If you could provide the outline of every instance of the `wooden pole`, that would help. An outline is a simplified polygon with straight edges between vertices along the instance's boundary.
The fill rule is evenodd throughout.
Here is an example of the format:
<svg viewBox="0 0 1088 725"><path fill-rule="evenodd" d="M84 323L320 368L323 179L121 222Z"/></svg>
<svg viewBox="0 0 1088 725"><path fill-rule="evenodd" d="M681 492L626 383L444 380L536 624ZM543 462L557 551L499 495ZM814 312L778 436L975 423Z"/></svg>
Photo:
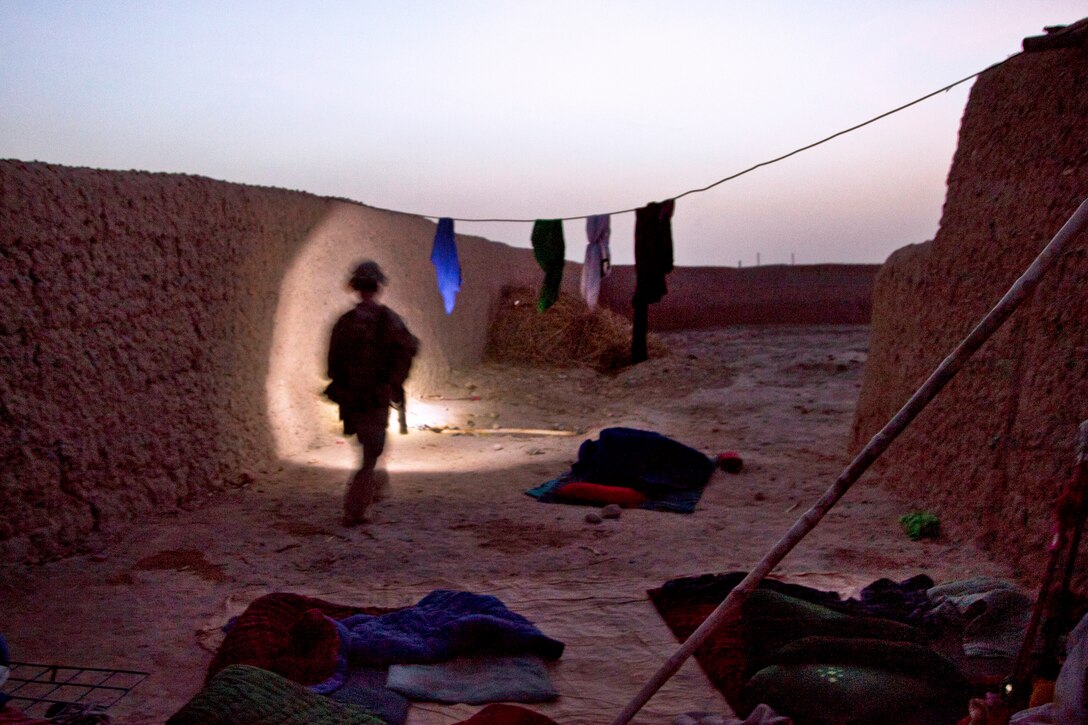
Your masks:
<svg viewBox="0 0 1088 725"><path fill-rule="evenodd" d="M1079 425L1076 447L1075 462L1076 490L1082 491L1088 487L1088 419ZM1082 515L1078 520L1073 539L1062 582L1062 591L1069 592L1074 566L1085 521L1088 516L1088 511L1082 511ZM1084 503L1088 505L1088 496L1084 496Z"/></svg>
<svg viewBox="0 0 1088 725"><path fill-rule="evenodd" d="M1021 709L1027 705L1030 695L1029 671L1035 650L1035 641L1044 613L1049 612L1050 625L1044 641L1042 660L1044 666L1054 653L1057 635L1055 617L1060 621L1065 606L1080 540L1088 513L1088 498L1085 494L1088 479L1088 421L1084 421L1079 427L1075 450L1074 472L1070 485L1061 490L1071 492L1079 497L1078 515L1071 534L1066 527L1068 523L1061 510L1061 495L1056 506L1055 527L1048 547L1050 551L1048 562L1039 592L1025 636L1019 651L1009 685L1013 702ZM1060 558L1066 556L1065 573L1059 588L1053 588L1053 581ZM1008 689L1005 693L1006 700L1010 699Z"/></svg>
<svg viewBox="0 0 1088 725"><path fill-rule="evenodd" d="M970 358L1030 294L1072 241L1088 226L1088 199L1086 199L1001 299L929 377L907 402L863 448L833 484L809 510L805 512L727 597L668 659L614 720L612 725L626 725L721 623L739 618L740 608L759 583L817 524L854 483L954 376Z"/></svg>
<svg viewBox="0 0 1088 725"><path fill-rule="evenodd" d="M631 364L636 364L648 360L648 345L647 341L648 329L648 303L636 300L633 304L633 318L631 352Z"/></svg>
<svg viewBox="0 0 1088 725"><path fill-rule="evenodd" d="M577 435L577 431L564 429L543 429L521 428L497 428L493 429L483 428L441 428L440 434L473 436L480 435L513 435L536 436L554 436L567 437Z"/></svg>

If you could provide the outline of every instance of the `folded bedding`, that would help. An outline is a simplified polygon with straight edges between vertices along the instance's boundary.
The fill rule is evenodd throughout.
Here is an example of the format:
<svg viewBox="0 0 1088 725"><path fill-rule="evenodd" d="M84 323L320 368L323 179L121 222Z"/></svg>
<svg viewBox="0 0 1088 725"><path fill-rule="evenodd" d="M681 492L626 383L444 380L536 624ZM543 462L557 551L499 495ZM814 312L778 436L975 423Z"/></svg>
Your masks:
<svg viewBox="0 0 1088 725"><path fill-rule="evenodd" d="M508 657L464 657L437 664L392 665L389 670L386 686L413 701L429 701L447 703L479 704L497 702L512 702L531 703L555 700L559 693L553 688L544 660L535 656L512 656Z"/></svg>
<svg viewBox="0 0 1088 725"><path fill-rule="evenodd" d="M411 663L435 663L466 655L534 654L548 660L559 659L564 648L563 643L545 635L524 617L510 610L497 597L461 591L434 590L416 605L378 616L359 614L334 622L341 639L341 654L349 663L375 666Z"/></svg>
<svg viewBox="0 0 1088 725"><path fill-rule="evenodd" d="M328 695L332 700L345 704L354 705L376 716L388 725L404 725L408 718L409 700L402 695L388 688L386 683L388 674L386 668L353 668L347 674L345 680L340 687Z"/></svg>
<svg viewBox="0 0 1088 725"><path fill-rule="evenodd" d="M526 618L508 609L497 597L460 591L435 590L409 608L385 609L345 606L291 593L270 594L255 600L231 625L208 670L206 685L230 667L249 667L306 687L309 694L354 706L393 725L406 721L408 701L386 684L389 665L446 665L428 669L404 669L395 673L394 681L401 683L403 691L421 699L478 703L500 701L542 702L557 696L542 661L559 659L565 644L544 634ZM234 672L219 689L230 686L243 675L257 677L247 670Z"/></svg>
<svg viewBox="0 0 1088 725"><path fill-rule="evenodd" d="M578 503L603 506L612 503L629 507L685 513L693 512L716 466L714 461L699 451L653 431L616 427L601 430L598 440L586 440L580 446L577 459L569 471L526 492L544 503Z"/></svg>

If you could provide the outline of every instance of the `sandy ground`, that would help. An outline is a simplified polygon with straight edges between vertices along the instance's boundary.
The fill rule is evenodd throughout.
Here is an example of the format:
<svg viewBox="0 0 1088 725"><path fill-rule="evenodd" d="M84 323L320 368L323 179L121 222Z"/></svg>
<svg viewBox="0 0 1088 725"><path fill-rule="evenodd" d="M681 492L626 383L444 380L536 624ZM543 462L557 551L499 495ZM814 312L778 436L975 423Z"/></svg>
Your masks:
<svg viewBox="0 0 1088 725"><path fill-rule="evenodd" d="M374 523L350 530L339 527L340 496L356 454L351 442L316 451L199 508L143 522L117 536L99 552L39 566L0 569L0 626L16 660L147 671L151 675L109 710L117 723L161 723L197 691L227 619L269 591L295 591L349 604L404 607L437 587L492 593L568 646L551 673L562 695L556 703L531 706L564 722L609 722L677 646L646 598L645 591L673 577L750 568L838 475L847 461L845 445L866 356L868 327L733 328L662 335L672 353L609 378L581 369L526 369L492 363L456 373L441 397L411 402L409 436L392 435L388 459L392 496L374 510ZM739 475L717 472L693 515L632 510L596 525L585 522L586 507L540 504L523 491L568 469L582 440L617 425L655 430L710 454L736 449L747 463ZM911 542L896 522L911 507L865 477L775 572L782 578L851 595L874 579L927 573L939 582L981 574L1012 578L1009 571L951 533L936 541ZM725 704L690 661L643 710L637 722L666 722L679 713L695 710L725 711ZM579 431L574 436L450 435L415 428L422 424ZM478 710L475 706L413 705L409 723L453 723Z"/></svg>

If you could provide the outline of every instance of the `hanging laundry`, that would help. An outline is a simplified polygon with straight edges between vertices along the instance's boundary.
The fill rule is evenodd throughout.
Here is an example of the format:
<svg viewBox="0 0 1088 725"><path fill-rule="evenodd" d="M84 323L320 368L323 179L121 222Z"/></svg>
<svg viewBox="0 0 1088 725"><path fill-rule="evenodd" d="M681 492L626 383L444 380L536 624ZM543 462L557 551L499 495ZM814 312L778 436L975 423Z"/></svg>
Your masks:
<svg viewBox="0 0 1088 725"><path fill-rule="evenodd" d="M662 202L652 202L636 211L635 240L636 287L634 295L636 300L649 304L658 302L667 292L665 277L673 268L673 242L671 228L671 220L674 210L675 203L672 199Z"/></svg>
<svg viewBox="0 0 1088 725"><path fill-rule="evenodd" d="M556 219L549 220L539 219L534 223L531 238L535 258L545 274L537 305L538 310L543 312L553 305L558 297L565 264L565 245L563 233L562 220Z"/></svg>
<svg viewBox="0 0 1088 725"><path fill-rule="evenodd" d="M461 288L462 278L458 255L455 243L454 227L453 218L441 218L438 222L431 255L431 261L435 268L437 283L444 302L445 310L447 315L451 315L455 305L456 297Z"/></svg>
<svg viewBox="0 0 1088 725"><path fill-rule="evenodd" d="M585 258L581 279L581 294L591 310L596 308L602 279L607 276L610 271L610 252L609 248L610 232L610 216L606 214L589 216L586 221L587 243Z"/></svg>
<svg viewBox="0 0 1088 725"><path fill-rule="evenodd" d="M633 298L632 362L636 363L647 360L648 305L659 301L667 292L665 277L673 268L673 244L671 228L671 221L676 201L670 199L663 202L652 202L636 211L635 245L636 286Z"/></svg>

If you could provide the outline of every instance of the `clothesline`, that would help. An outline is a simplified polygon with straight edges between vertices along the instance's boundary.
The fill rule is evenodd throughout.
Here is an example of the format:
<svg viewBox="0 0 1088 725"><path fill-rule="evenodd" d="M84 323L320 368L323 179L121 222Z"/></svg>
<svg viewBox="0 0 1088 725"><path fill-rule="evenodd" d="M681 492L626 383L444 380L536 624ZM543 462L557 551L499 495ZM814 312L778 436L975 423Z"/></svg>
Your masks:
<svg viewBox="0 0 1088 725"><path fill-rule="evenodd" d="M603 213L554 218L516 219L494 218L463 218L428 215L419 215L438 221L431 257L447 315L452 314L463 280L455 239L454 222L534 222L531 239L534 257L545 274L537 304L538 310L542 312L552 306L558 297L565 265L564 221L585 220L587 239L586 255L581 274L580 290L590 309L596 308L601 282L611 270L610 238L611 216L634 212L636 216L634 235L636 284L633 296L632 361L636 363L647 359L648 306L659 301L667 292L666 277L673 269L673 243L671 226L676 200L688 195L704 192L759 168L773 164L873 123L949 90L1007 61L1001 61L925 95L834 134L720 179L701 188L693 188L659 202L651 202L643 206Z"/></svg>
<svg viewBox="0 0 1088 725"><path fill-rule="evenodd" d="M705 186L690 189L678 194L663 198L676 200L689 195L704 192L763 167L771 165L845 135L911 107L973 79L985 72L1004 64L1008 59L990 65L983 69L876 116L779 156L759 163L724 177ZM447 218L455 222L522 223L531 223L542 217L528 218L488 218L448 217L438 214L413 214L435 220ZM632 207L614 211L562 217L546 217L559 221L585 220L602 214L617 215L636 212L640 207ZM385 211L391 211L397 213L412 213L380 207L371 207Z"/></svg>

